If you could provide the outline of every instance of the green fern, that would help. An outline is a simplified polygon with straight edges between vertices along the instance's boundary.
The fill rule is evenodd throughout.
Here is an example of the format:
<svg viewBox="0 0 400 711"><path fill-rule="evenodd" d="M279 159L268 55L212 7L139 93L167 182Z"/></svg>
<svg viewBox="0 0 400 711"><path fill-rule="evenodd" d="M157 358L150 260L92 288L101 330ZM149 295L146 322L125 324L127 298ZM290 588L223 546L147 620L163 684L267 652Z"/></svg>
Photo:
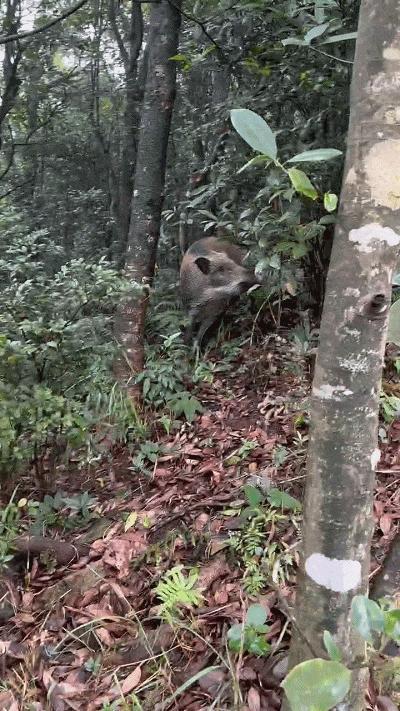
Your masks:
<svg viewBox="0 0 400 711"><path fill-rule="evenodd" d="M192 570L187 576L182 572L183 566L176 566L170 570L167 571L156 587L155 591L158 597L162 600L161 613L179 613L179 607L198 607L204 598L198 589L194 589L198 579L198 573Z"/></svg>

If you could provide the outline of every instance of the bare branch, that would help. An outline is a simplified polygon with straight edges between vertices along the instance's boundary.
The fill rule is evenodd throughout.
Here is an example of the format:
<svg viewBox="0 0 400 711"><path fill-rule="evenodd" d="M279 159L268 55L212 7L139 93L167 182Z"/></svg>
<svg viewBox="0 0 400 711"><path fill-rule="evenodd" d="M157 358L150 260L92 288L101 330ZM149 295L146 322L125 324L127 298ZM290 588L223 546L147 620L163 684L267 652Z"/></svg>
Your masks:
<svg viewBox="0 0 400 711"><path fill-rule="evenodd" d="M198 25L201 29L203 33L211 43L215 46L218 56L221 61L225 63L229 63L224 51L216 41L209 33L205 25L202 21L195 17L187 13L177 6L175 4L173 0L168 0L169 4L181 13L184 18Z"/></svg>
<svg viewBox="0 0 400 711"><path fill-rule="evenodd" d="M19 33L7 35L0 36L0 45L19 40L38 34L47 30L65 19L73 14L90 1L88 0L80 0L77 4L71 7L71 8L42 26L35 29Z"/></svg>

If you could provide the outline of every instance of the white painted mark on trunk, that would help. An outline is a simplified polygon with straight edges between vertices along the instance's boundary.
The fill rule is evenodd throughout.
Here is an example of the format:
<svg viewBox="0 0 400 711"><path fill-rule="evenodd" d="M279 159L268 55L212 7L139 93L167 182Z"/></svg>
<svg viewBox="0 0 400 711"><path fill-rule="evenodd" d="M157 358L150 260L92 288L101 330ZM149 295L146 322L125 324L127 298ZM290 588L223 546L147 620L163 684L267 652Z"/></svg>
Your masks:
<svg viewBox="0 0 400 711"><path fill-rule="evenodd" d="M396 48L392 47L388 47L383 50L383 58L389 61L400 61L400 50Z"/></svg>
<svg viewBox="0 0 400 711"><path fill-rule="evenodd" d="M308 557L305 563L305 568L306 572L311 579L319 585L333 591L344 593L357 588L361 581L361 565L359 561L347 560L331 559L320 553L315 553Z"/></svg>
<svg viewBox="0 0 400 711"><path fill-rule="evenodd" d="M388 227L384 227L376 223L372 223L350 231L349 236L349 240L357 244L359 251L369 253L373 251L377 247L380 242L385 242L389 246L397 246L400 242L400 235L398 234L392 229Z"/></svg>
<svg viewBox="0 0 400 711"><path fill-rule="evenodd" d="M393 210L399 209L400 205L400 173L399 169L400 159L400 139L389 139L387 140L380 140L372 146L365 158L364 165L367 180L370 190L371 199L376 205L385 206ZM394 90L398 91L400 84L400 77L399 73L394 73L394 86L390 85L386 87L389 91ZM385 82L386 74L381 81Z"/></svg>
<svg viewBox="0 0 400 711"><path fill-rule="evenodd" d="M375 469L380 459L381 455L379 448L376 448L372 453L370 458L372 470L376 470Z"/></svg>
<svg viewBox="0 0 400 711"><path fill-rule="evenodd" d="M322 399L331 400L341 400L342 398L353 394L353 391L341 385L337 385L333 386L329 384L323 384L319 387L313 387L313 395Z"/></svg>

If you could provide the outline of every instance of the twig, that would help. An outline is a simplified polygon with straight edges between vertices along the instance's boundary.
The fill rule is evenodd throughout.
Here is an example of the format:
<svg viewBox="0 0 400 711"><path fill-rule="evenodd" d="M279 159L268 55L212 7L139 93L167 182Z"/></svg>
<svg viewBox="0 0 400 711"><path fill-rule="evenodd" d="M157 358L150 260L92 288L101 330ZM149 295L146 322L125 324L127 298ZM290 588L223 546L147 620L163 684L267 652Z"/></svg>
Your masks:
<svg viewBox="0 0 400 711"><path fill-rule="evenodd" d="M173 0L168 0L169 4L177 10L186 19L198 25L201 29L203 33L212 44L214 45L221 60L226 63L229 64L228 58L226 56L223 50L213 37L208 32L205 25L202 21L195 17L187 13L175 4Z"/></svg>
<svg viewBox="0 0 400 711"><path fill-rule="evenodd" d="M59 16L53 19L47 23L35 29L23 32L0 36L0 45L8 43L14 41L23 39L40 33L45 31L67 18L73 14L86 4L90 0L80 0L77 4Z"/></svg>

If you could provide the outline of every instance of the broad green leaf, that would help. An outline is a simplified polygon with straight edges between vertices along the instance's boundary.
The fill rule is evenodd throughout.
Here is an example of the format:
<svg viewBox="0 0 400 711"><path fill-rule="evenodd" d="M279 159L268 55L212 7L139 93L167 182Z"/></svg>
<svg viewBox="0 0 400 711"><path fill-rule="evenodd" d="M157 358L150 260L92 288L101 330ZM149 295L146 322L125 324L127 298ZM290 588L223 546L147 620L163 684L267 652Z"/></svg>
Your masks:
<svg viewBox="0 0 400 711"><path fill-rule="evenodd" d="M260 491L254 486L246 485L244 488L244 492L247 499L251 507L256 507L262 503L264 498Z"/></svg>
<svg viewBox="0 0 400 711"><path fill-rule="evenodd" d="M290 703L292 711L329 711L343 700L348 693L350 688L351 672L343 665L335 661L328 661L321 659L314 659L303 662L292 669L283 681L282 686Z"/></svg>
<svg viewBox="0 0 400 711"><path fill-rule="evenodd" d="M332 661L341 662L342 660L342 655L341 651L335 642L331 633L326 629L323 634L323 640L325 648L329 656Z"/></svg>
<svg viewBox="0 0 400 711"><path fill-rule="evenodd" d="M275 137L271 129L261 116L250 110L246 109L232 109L230 115L232 125L242 138L255 150L272 159L276 159L277 153L277 149Z"/></svg>
<svg viewBox="0 0 400 711"><path fill-rule="evenodd" d="M344 33L327 37L327 38L322 41L321 40L321 44L327 44L336 43L342 41L355 40L357 37L357 32L350 32L348 33Z"/></svg>
<svg viewBox="0 0 400 711"><path fill-rule="evenodd" d="M267 497L271 505L277 508L287 509L294 510L300 510L302 507L301 503L296 499L285 492L281 491L276 488L272 488L267 492Z"/></svg>
<svg viewBox="0 0 400 711"><path fill-rule="evenodd" d="M177 54L170 57L169 58L170 61L186 61L187 59L187 57L183 54Z"/></svg>
<svg viewBox="0 0 400 711"><path fill-rule="evenodd" d="M385 634L397 644L400 644L400 609L394 609L396 610L391 610L384 613L384 628Z"/></svg>
<svg viewBox="0 0 400 711"><path fill-rule="evenodd" d="M376 602L363 595L358 595L353 598L351 609L352 623L362 637L367 641L371 643L373 642L372 632L382 632L384 628L384 613Z"/></svg>
<svg viewBox="0 0 400 711"><path fill-rule="evenodd" d="M342 154L341 150L330 148L322 148L320 149L314 149L303 152L294 156L287 161L288 163L305 162L311 162L326 161L334 158Z"/></svg>
<svg viewBox="0 0 400 711"><path fill-rule="evenodd" d="M311 41L316 38L321 36L326 30L329 26L329 22L325 22L325 23L316 26L309 30L304 37L304 40L306 44L310 44Z"/></svg>
<svg viewBox="0 0 400 711"><path fill-rule="evenodd" d="M332 212L336 210L338 202L338 197L336 194L332 193L325 193L324 196L324 207L327 212Z"/></svg>
<svg viewBox="0 0 400 711"><path fill-rule="evenodd" d="M264 624L267 618L267 613L265 609L262 605L258 604L253 604L248 608L246 616L246 624L251 626L258 627Z"/></svg>
<svg viewBox="0 0 400 711"><path fill-rule="evenodd" d="M230 627L230 628L227 635L228 639L239 641L242 637L243 631L243 625L241 624L235 624Z"/></svg>
<svg viewBox="0 0 400 711"><path fill-rule="evenodd" d="M392 285L396 286L400 286L400 273L396 273L398 274L393 275L392 280Z"/></svg>
<svg viewBox="0 0 400 711"><path fill-rule="evenodd" d="M248 645L248 651L252 654L259 656L263 656L267 655L271 648L271 644L267 642L263 636L257 635L254 640L251 641Z"/></svg>
<svg viewBox="0 0 400 711"><path fill-rule="evenodd" d="M305 46L305 43L303 39L294 37L291 37L281 40L282 45L285 46L293 45L298 46Z"/></svg>
<svg viewBox="0 0 400 711"><path fill-rule="evenodd" d="M336 217L332 215L325 215L319 220L319 224L324 225L336 224Z"/></svg>
<svg viewBox="0 0 400 711"><path fill-rule="evenodd" d="M243 625L239 624L235 624L230 627L227 634L228 644L230 649L235 652L240 652L242 645L243 637L244 633L244 629Z"/></svg>
<svg viewBox="0 0 400 711"><path fill-rule="evenodd" d="M391 342L396 345L400 346L400 300L396 300L391 306L389 312L389 320L387 336L387 342Z"/></svg>
<svg viewBox="0 0 400 711"><path fill-rule="evenodd" d="M237 171L237 174L239 174L246 170L246 169L255 165L266 164L268 164L271 160L270 156L264 155L257 155L250 160Z"/></svg>
<svg viewBox="0 0 400 711"><path fill-rule="evenodd" d="M308 177L304 172L295 168L289 168L288 173L289 177L293 186L297 192L306 196L314 200L318 197L318 194Z"/></svg>

